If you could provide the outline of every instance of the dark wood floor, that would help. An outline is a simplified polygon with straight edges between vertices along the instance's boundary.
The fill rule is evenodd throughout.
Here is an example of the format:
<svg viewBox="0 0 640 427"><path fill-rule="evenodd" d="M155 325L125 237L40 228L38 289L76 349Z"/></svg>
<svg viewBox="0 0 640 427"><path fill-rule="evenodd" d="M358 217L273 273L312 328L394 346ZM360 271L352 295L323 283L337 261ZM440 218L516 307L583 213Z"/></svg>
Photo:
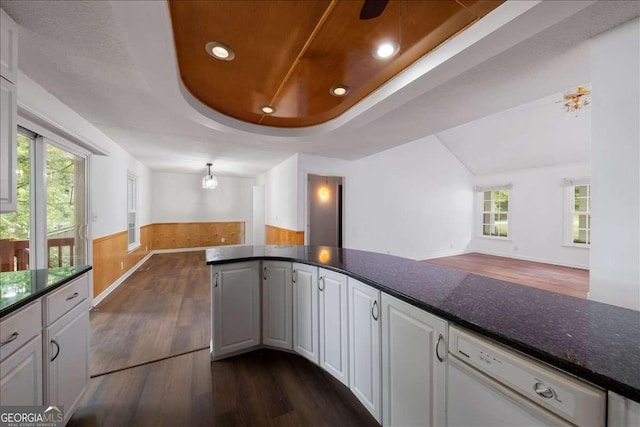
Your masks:
<svg viewBox="0 0 640 427"><path fill-rule="evenodd" d="M123 368L209 346L211 301L208 270L203 251L155 254L136 272L92 310L90 315L91 333L91 374L95 375L109 371Z"/></svg>
<svg viewBox="0 0 640 427"><path fill-rule="evenodd" d="M470 253L461 255L431 259L424 262L460 269L481 275L563 294L586 299L589 289L589 270L566 267L543 263L520 260L477 253Z"/></svg>
<svg viewBox="0 0 640 427"><path fill-rule="evenodd" d="M91 312L92 377L87 391L69 423L69 427L129 426L378 426L375 420L345 386L315 365L298 355L275 351L261 350L221 361L211 362L209 352L210 304L209 281L203 252L157 254ZM207 348L198 350L204 343Z"/></svg>

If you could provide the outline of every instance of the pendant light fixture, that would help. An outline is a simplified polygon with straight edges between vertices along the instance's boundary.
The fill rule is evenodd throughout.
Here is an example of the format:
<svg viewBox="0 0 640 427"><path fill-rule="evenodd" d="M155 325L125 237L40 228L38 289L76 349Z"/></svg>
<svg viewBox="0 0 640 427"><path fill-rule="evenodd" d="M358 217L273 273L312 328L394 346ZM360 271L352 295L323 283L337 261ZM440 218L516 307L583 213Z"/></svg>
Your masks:
<svg viewBox="0 0 640 427"><path fill-rule="evenodd" d="M208 171L207 175L204 176L202 180L202 188L207 189L214 189L218 186L217 178L211 174L211 169L212 163L207 163Z"/></svg>

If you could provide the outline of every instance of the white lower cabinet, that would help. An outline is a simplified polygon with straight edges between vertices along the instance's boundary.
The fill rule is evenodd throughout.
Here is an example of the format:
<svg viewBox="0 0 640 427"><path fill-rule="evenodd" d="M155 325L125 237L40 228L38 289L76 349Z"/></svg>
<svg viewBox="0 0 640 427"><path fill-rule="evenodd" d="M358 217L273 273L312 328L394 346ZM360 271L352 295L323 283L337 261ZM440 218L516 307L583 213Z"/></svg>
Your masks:
<svg viewBox="0 0 640 427"><path fill-rule="evenodd" d="M290 262L276 261L262 261L262 293L263 307L262 318L263 344L273 347L291 350L293 349L292 328L292 288L291 275L292 267Z"/></svg>
<svg viewBox="0 0 640 427"><path fill-rule="evenodd" d="M348 318L347 295L347 276L333 271L320 268L318 281L319 297L319 347L320 355L319 360L320 366L347 386L349 386Z"/></svg>
<svg viewBox="0 0 640 427"><path fill-rule="evenodd" d="M382 294L382 376L383 426L443 426L446 421L446 362L447 346L445 341L447 336L447 323L443 320L387 294Z"/></svg>
<svg viewBox="0 0 640 427"><path fill-rule="evenodd" d="M613 392L609 391L608 394L608 414L607 425L610 427L635 427L640 426L640 403L625 398Z"/></svg>
<svg viewBox="0 0 640 427"><path fill-rule="evenodd" d="M88 303L86 299L77 305L70 311L46 328L45 337L46 346L45 351L45 358L48 385L45 389L45 405L64 406L65 424L71 416L89 382L89 318Z"/></svg>
<svg viewBox="0 0 640 427"><path fill-rule="evenodd" d="M380 304L380 291L352 278L348 278L349 336L349 367L350 389L377 421L381 423L381 351Z"/></svg>
<svg viewBox="0 0 640 427"><path fill-rule="evenodd" d="M212 325L212 357L216 359L223 355L234 353L260 344L260 298L259 261L253 261L212 266L212 302L213 306Z"/></svg>
<svg viewBox="0 0 640 427"><path fill-rule="evenodd" d="M317 364L319 363L318 317L318 268L309 265L297 263L293 263L292 283L293 291L293 345L294 351Z"/></svg>
<svg viewBox="0 0 640 427"><path fill-rule="evenodd" d="M42 348L42 341L41 334L39 333L14 353L0 363L0 406L11 405L41 405L43 397Z"/></svg>

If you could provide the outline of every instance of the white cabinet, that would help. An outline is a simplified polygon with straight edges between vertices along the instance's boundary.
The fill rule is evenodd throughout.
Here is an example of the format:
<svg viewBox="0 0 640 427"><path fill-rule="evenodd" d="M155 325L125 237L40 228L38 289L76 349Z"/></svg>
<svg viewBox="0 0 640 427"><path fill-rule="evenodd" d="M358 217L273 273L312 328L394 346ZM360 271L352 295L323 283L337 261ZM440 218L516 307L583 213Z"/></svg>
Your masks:
<svg viewBox="0 0 640 427"><path fill-rule="evenodd" d="M17 127L17 95L16 86L0 76L0 212L15 212L17 208L16 161L17 153L16 149Z"/></svg>
<svg viewBox="0 0 640 427"><path fill-rule="evenodd" d="M52 324L46 330L46 354L48 366L47 372L48 384L45 395L45 404L59 406L64 406L65 423L71 416L89 382L89 320L88 303L85 298L70 311Z"/></svg>
<svg viewBox="0 0 640 427"><path fill-rule="evenodd" d="M16 87L18 70L17 65L17 47L18 27L15 23L4 11L0 10L0 147L0 212L15 212L17 208L16 164L17 110L17 92Z"/></svg>
<svg viewBox="0 0 640 427"><path fill-rule="evenodd" d="M319 365L347 386L349 386L348 320L347 293L347 276L333 271L320 268L318 281L319 297Z"/></svg>
<svg viewBox="0 0 640 427"><path fill-rule="evenodd" d="M319 360L318 321L318 291L317 286L318 268L308 265L297 263L292 263L293 275L292 279L293 283L293 337L294 351L317 364Z"/></svg>
<svg viewBox="0 0 640 427"><path fill-rule="evenodd" d="M11 314L0 321L0 405L41 405L43 400L43 375L42 336L42 304L37 300Z"/></svg>
<svg viewBox="0 0 640 427"><path fill-rule="evenodd" d="M386 294L382 294L382 376L383 426L440 426L445 425L446 368L445 359L447 352L446 338L447 334L447 322L424 311Z"/></svg>
<svg viewBox="0 0 640 427"><path fill-rule="evenodd" d="M18 68L17 64L18 34L18 25L2 10L0 10L0 75L13 84L17 84L17 80Z"/></svg>
<svg viewBox="0 0 640 427"><path fill-rule="evenodd" d="M212 266L212 301L213 305L212 326L212 357L216 359L223 355L229 355L260 344L260 314L259 261L255 261Z"/></svg>
<svg viewBox="0 0 640 427"><path fill-rule="evenodd" d="M292 267L290 262L276 261L262 261L262 284L263 306L262 318L263 334L263 344L273 347L291 350L293 349L292 330L292 286L291 275Z"/></svg>
<svg viewBox="0 0 640 427"><path fill-rule="evenodd" d="M640 426L640 403L630 400L610 391L608 394L608 416L607 425L610 427L635 427Z"/></svg>
<svg viewBox="0 0 640 427"><path fill-rule="evenodd" d="M348 282L349 330L349 361L350 389L377 421L381 423L381 340L380 317L380 291L349 277Z"/></svg>
<svg viewBox="0 0 640 427"><path fill-rule="evenodd" d="M0 363L0 406L9 405L42 405L43 393L42 386L43 382L42 365L42 341L40 331L39 333L19 349Z"/></svg>

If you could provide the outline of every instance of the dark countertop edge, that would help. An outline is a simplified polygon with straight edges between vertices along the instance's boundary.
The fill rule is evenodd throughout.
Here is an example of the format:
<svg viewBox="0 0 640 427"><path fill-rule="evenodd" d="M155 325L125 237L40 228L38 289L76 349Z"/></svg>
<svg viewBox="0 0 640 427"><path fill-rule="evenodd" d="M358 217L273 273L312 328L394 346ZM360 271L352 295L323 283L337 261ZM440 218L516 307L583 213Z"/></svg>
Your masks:
<svg viewBox="0 0 640 427"><path fill-rule="evenodd" d="M628 385L588 369L578 364L562 359L531 346L494 331L489 330L451 314L443 310L407 296L391 288L346 270L316 262L285 257L263 255L221 260L207 261L207 265L213 265L265 260L272 261L298 262L303 264L310 265L341 273L360 281L423 310L477 333L517 351L584 380L603 388L640 403L640 391Z"/></svg>
<svg viewBox="0 0 640 427"><path fill-rule="evenodd" d="M82 270L72 274L46 287L40 291L35 293L0 310L0 319L5 317L30 303L53 291L65 284L93 269L91 265L82 266Z"/></svg>

